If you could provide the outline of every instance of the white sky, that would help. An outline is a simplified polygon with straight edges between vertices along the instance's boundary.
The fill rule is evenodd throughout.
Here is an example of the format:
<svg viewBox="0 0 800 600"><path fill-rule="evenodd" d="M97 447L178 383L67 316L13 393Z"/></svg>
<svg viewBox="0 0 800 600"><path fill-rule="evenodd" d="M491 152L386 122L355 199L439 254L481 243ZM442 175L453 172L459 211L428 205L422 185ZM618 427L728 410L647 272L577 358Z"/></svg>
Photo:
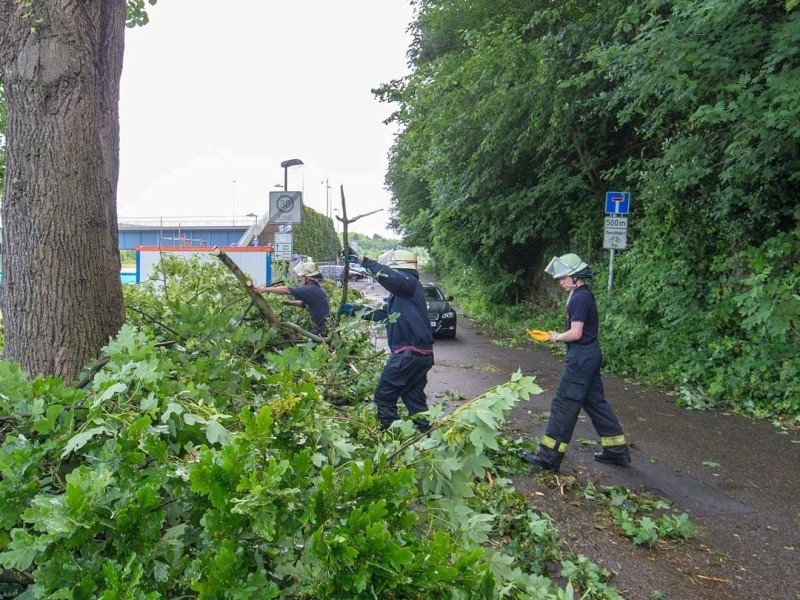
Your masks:
<svg viewBox="0 0 800 600"><path fill-rule="evenodd" d="M342 185L350 218L382 207L383 211L350 225L350 231L398 237L386 229L390 197L384 186L387 158L396 129L383 124L394 106L379 102L369 90L407 74L406 55L410 41L406 30L414 15L408 0L164 0L149 8L150 24L127 31L120 106L121 156L118 204L119 217L172 217L217 216L228 219L267 212L269 193L285 182L281 161L299 157L305 166L288 168L288 189L303 191L304 204L326 215L327 211L325 180L330 182L331 209L340 207Z"/></svg>

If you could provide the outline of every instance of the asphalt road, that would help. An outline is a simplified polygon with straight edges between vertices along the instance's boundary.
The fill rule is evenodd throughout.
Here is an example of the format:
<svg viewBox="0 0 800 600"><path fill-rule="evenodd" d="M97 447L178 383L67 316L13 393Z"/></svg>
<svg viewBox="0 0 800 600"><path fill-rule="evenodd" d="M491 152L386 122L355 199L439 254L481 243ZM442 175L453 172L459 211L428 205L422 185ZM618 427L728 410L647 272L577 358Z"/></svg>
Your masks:
<svg viewBox="0 0 800 600"><path fill-rule="evenodd" d="M599 448L584 441L598 439L589 420L582 414L560 472L589 480L657 493L672 502L677 509L688 514L701 531L701 539L686 546L684 560L666 550L660 554L612 540L576 543L584 554L598 553L590 558L614 570L626 598L715 599L740 599L799 600L800 592L800 434L785 433L766 422L727 413L693 411L675 406L675 396L667 391L646 388L613 376L603 375L606 396L620 419L631 447L632 464L629 468L597 464L591 457ZM510 417L505 434L513 438L543 434L550 402L562 370L562 357L553 353L548 344L527 343L521 348L500 347L462 314L455 303L460 316L457 339L435 341L435 361L427 388L429 401L454 403L480 395L485 389L503 383L518 369L534 377L545 392L519 404ZM544 496L534 477L517 480L514 485L534 498ZM549 507L562 512L560 519L580 521L581 517L562 503ZM382 293L378 287L366 293L379 297ZM652 590L659 590L664 596L652 596Z"/></svg>

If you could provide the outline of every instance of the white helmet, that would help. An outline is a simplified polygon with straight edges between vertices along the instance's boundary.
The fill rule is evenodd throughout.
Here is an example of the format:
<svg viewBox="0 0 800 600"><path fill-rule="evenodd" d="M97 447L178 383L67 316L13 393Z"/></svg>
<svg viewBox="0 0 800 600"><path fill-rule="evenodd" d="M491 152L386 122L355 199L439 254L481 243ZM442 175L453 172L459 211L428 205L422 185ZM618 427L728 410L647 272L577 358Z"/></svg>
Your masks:
<svg viewBox="0 0 800 600"><path fill-rule="evenodd" d="M299 277L312 277L321 276L320 272L314 262L300 262L293 268L293 272Z"/></svg>
<svg viewBox="0 0 800 600"><path fill-rule="evenodd" d="M559 279L566 276L572 276L584 278L588 278L593 275L587 264L576 254L571 253L558 257L554 257L546 267L545 272L554 278Z"/></svg>
<svg viewBox="0 0 800 600"><path fill-rule="evenodd" d="M397 249L399 250L390 250L380 255L377 262L394 269L417 270L417 255L409 250Z"/></svg>

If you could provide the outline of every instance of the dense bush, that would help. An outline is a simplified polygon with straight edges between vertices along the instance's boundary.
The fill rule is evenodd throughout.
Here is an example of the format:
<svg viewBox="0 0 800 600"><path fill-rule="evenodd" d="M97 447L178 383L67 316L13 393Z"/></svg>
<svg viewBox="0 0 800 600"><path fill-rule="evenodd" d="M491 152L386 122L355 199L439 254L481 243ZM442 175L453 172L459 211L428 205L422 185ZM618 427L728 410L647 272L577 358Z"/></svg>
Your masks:
<svg viewBox="0 0 800 600"><path fill-rule="evenodd" d="M657 373L660 383L682 388L684 400L693 406L728 405L757 416L785 415L800 417L800 378L793 357L800 354L796 256L800 178L800 5L796 2L753 0L661 0L555 3L547 1L421 0L412 28L411 75L377 90L379 97L399 104L394 117L402 129L391 152L387 182L394 195L394 224L409 242L428 246L441 274L466 287L475 306L528 306L553 315L560 312L563 298L555 296L541 270L552 256L576 251L596 270L595 288L608 320L603 332L607 363L619 372L646 378ZM606 298L608 252L603 249L604 194L612 189L632 192L627 249L617 253L614 298Z"/></svg>
<svg viewBox="0 0 800 600"><path fill-rule="evenodd" d="M317 262L330 262L338 259L341 246L335 230L333 221L324 215L304 205L302 213L302 222L293 226L293 253L310 256Z"/></svg>
<svg viewBox="0 0 800 600"><path fill-rule="evenodd" d="M433 431L419 437L408 420L381 434L369 398L380 361L360 320L345 321L329 346L291 338L295 332L268 326L248 314L248 302L229 274L213 264L166 260L161 281L126 288L130 320L105 350L106 357L72 387L55 378L30 380L13 364L0 361L0 560L7 592L30 598L294 598L571 598L578 576L563 590L547 577L548 564L562 560L555 529L545 516L536 514L496 471L491 486L481 482L492 463L490 456L500 451L498 431L511 407L540 388L522 375L445 415L440 406L432 410ZM616 598L610 587L605 590L592 598ZM342 404L342 389L351 397Z"/></svg>

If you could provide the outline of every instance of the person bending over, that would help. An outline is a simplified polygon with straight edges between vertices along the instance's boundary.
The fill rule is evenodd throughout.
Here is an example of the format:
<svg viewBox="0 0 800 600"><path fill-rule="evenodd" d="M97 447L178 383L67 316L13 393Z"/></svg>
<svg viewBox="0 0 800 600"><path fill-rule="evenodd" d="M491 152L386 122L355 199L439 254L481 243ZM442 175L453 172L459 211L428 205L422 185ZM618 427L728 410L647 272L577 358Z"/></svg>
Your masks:
<svg viewBox="0 0 800 600"><path fill-rule="evenodd" d="M295 299L283 301L282 304L304 308L308 309L311 320L316 324L312 332L320 336L325 336L330 312L329 298L320 284L322 276L314 262L300 262L292 269L299 278L302 285L296 287L278 286L262 286L255 288L256 292L283 295L290 295Z"/></svg>

